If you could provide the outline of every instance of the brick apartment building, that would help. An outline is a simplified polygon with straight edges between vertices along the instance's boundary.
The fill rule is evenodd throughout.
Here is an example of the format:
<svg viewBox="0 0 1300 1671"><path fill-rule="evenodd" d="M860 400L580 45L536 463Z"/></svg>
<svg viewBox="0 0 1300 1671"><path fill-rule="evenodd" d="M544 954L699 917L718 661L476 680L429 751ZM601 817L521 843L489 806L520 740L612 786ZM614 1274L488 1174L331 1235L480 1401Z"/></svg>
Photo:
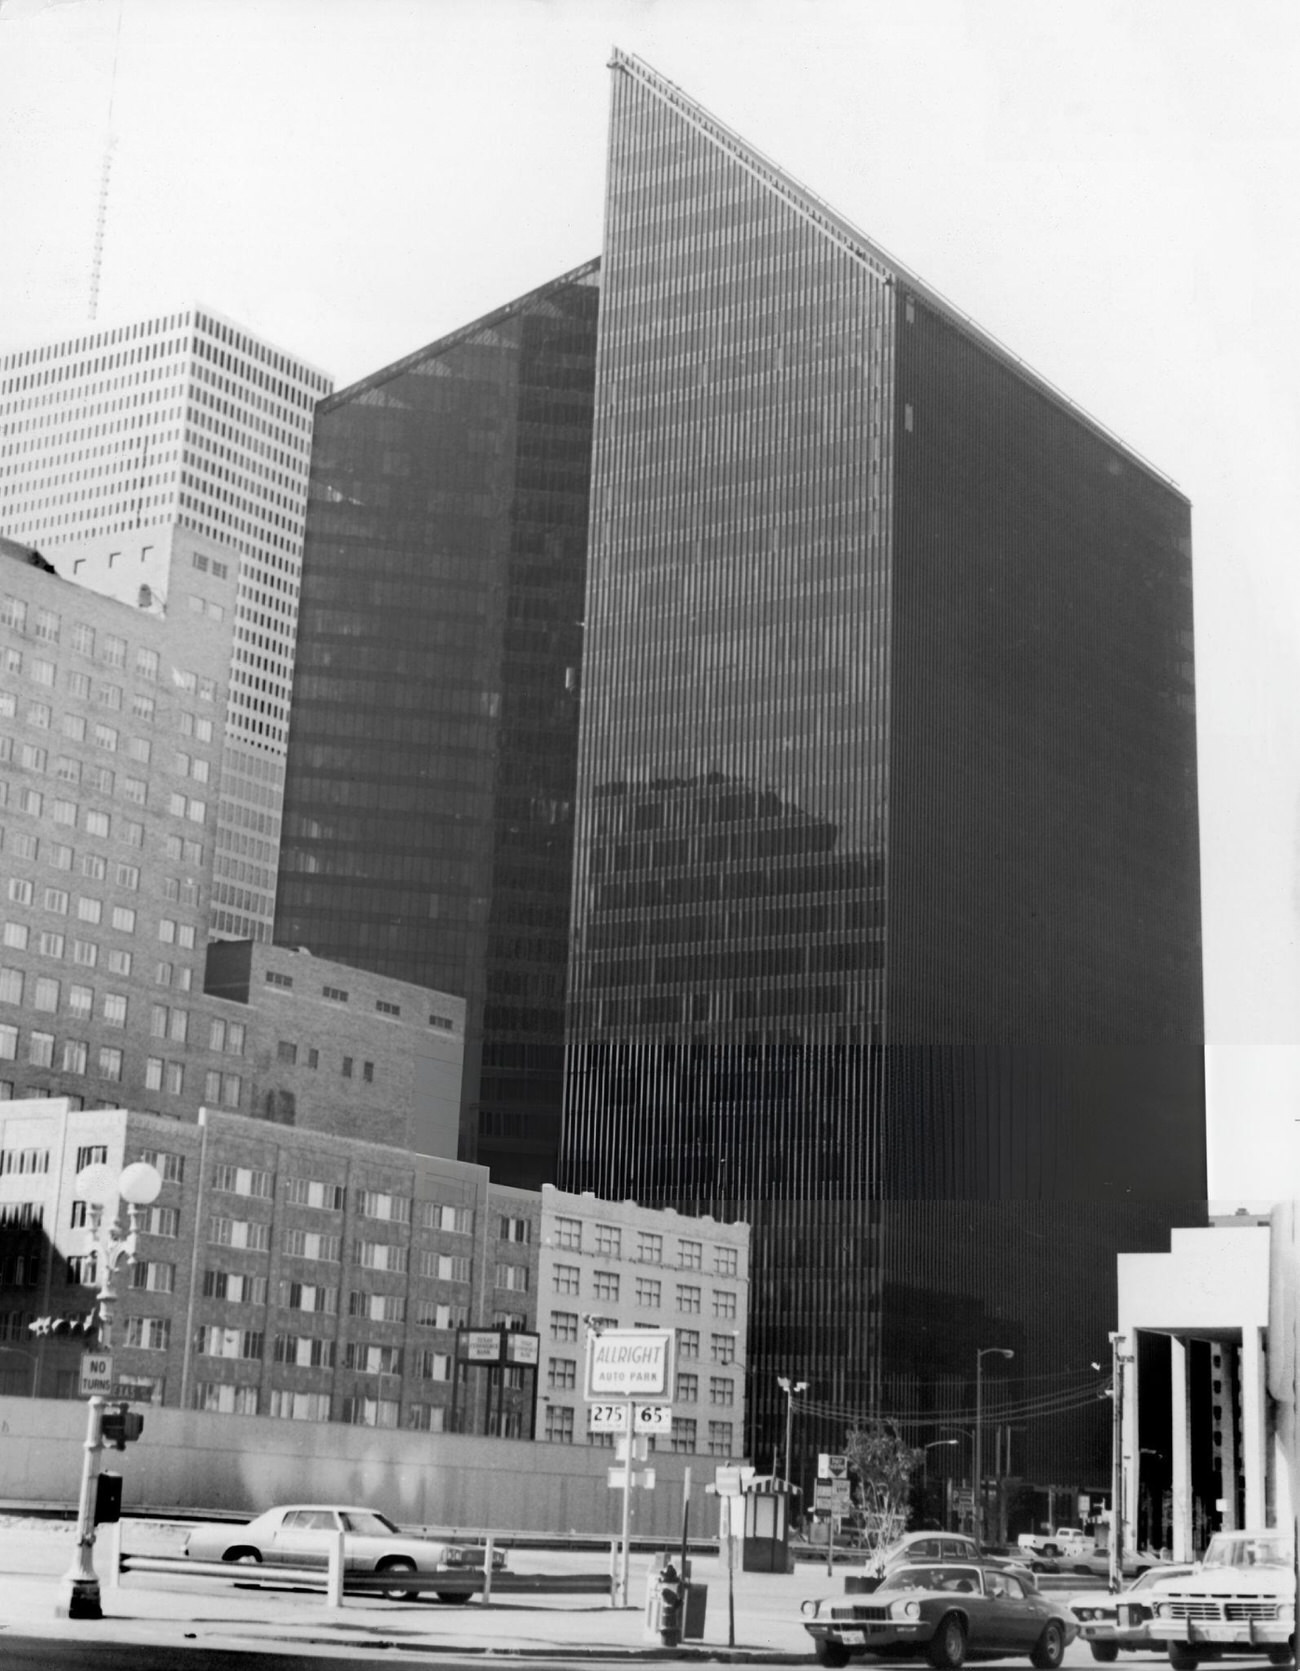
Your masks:
<svg viewBox="0 0 1300 1671"><path fill-rule="evenodd" d="M77 1109L66 1099L31 1099L0 1104L0 1393L77 1397L80 1353L95 1333L33 1334L30 1324L44 1317L80 1324L94 1313L98 1281L77 1174L86 1166L150 1161L163 1180L158 1200L140 1212L137 1258L120 1276L112 1345L116 1386L124 1397L200 1411L439 1432L460 1431L605 1444L609 1436L589 1434L582 1406L581 1364L587 1321L676 1328L679 1348L671 1449L733 1455L743 1432L749 1230L547 1189L542 1194L491 1184L485 1167L212 1110L192 1124L120 1109ZM496 1337L496 1362L471 1356Z"/></svg>

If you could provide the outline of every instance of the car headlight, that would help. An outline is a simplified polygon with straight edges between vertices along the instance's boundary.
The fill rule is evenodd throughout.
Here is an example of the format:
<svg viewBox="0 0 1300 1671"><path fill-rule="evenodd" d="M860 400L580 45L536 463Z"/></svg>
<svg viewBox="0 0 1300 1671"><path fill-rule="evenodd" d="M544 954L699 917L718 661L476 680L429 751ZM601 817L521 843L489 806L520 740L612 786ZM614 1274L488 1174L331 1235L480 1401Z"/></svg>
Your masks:
<svg viewBox="0 0 1300 1671"><path fill-rule="evenodd" d="M465 1551L458 1547L450 1546L443 1551L443 1564L449 1566L457 1566L465 1564Z"/></svg>
<svg viewBox="0 0 1300 1671"><path fill-rule="evenodd" d="M915 1619L919 1618L921 1610L919 1602L913 1598L905 1601L896 1602L891 1605L891 1615L896 1618Z"/></svg>

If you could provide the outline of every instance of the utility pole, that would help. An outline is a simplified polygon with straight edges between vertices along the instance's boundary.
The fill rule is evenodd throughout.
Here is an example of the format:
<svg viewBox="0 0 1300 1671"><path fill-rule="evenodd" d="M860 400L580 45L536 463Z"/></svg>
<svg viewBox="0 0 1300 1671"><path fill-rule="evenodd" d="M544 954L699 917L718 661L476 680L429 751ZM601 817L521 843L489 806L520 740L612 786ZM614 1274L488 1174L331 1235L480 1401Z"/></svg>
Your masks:
<svg viewBox="0 0 1300 1671"><path fill-rule="evenodd" d="M795 1397L807 1389L808 1385L807 1381L795 1381L790 1377L778 1376L778 1385L785 1394L787 1402L784 1463L784 1480L788 1492L791 1485L791 1457L794 1402ZM787 1502L787 1515L790 1510Z"/></svg>
<svg viewBox="0 0 1300 1671"><path fill-rule="evenodd" d="M1112 1349L1112 1428L1111 1515L1109 1561L1109 1587L1112 1593L1118 1593L1122 1587L1123 1577L1124 1472L1123 1467L1123 1404L1124 1366L1134 1361L1132 1355L1125 1355L1123 1349L1127 1343L1126 1337L1113 1331L1109 1336Z"/></svg>
<svg viewBox="0 0 1300 1671"><path fill-rule="evenodd" d="M984 1542L984 1498L982 1472L982 1360L985 1355L996 1355L1008 1360L1014 1359L1014 1349L993 1347L977 1349L976 1402L976 1412L973 1453L974 1473L974 1533L976 1542L982 1550Z"/></svg>

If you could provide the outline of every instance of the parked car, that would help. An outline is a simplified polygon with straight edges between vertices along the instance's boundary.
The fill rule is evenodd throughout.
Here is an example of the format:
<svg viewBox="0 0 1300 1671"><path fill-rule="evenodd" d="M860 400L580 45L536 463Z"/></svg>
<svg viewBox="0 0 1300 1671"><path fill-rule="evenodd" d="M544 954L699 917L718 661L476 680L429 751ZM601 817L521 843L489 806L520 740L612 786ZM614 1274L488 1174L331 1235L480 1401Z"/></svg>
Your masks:
<svg viewBox="0 0 1300 1671"><path fill-rule="evenodd" d="M868 1578L883 1578L901 1564L929 1564L946 1561L975 1561L1022 1571L1028 1570L1028 1562L1017 1556L1005 1557L982 1551L974 1539L967 1535L956 1533L918 1532L906 1534L873 1554L863 1571Z"/></svg>
<svg viewBox="0 0 1300 1671"><path fill-rule="evenodd" d="M1194 1569L1190 1566L1169 1563L1150 1567L1132 1582L1120 1596L1098 1591L1086 1592L1070 1598L1069 1604L1080 1623L1080 1637L1089 1644L1093 1658L1100 1662L1114 1662L1121 1650L1147 1650L1161 1646L1151 1640L1152 1594L1171 1581L1185 1576ZM1121 1600L1124 1604L1125 1622L1121 1628L1118 1618Z"/></svg>
<svg viewBox="0 0 1300 1671"><path fill-rule="evenodd" d="M928 1565L899 1564L871 1594L850 1599L808 1600L803 1605L805 1628L813 1639L815 1657L822 1666L845 1666L856 1652L906 1655L923 1652L935 1671L955 1671L968 1659L1026 1654L1038 1671L1056 1671L1079 1624L1064 1602L1042 1596L1028 1575L984 1562L947 1562Z"/></svg>
<svg viewBox="0 0 1300 1671"><path fill-rule="evenodd" d="M1094 1552L1097 1546L1095 1540L1078 1527L1061 1527L1051 1532L1021 1534L1018 1540L1019 1548L1027 1555L1038 1554L1051 1558L1059 1556L1086 1556Z"/></svg>
<svg viewBox="0 0 1300 1671"><path fill-rule="evenodd" d="M485 1546L462 1545L406 1534L385 1516L368 1508L336 1505L288 1505L268 1510L245 1525L213 1524L197 1527L188 1536L184 1555L196 1560L288 1567L326 1567L335 1535L344 1531L344 1573L463 1574L484 1566ZM470 1599L467 1590L438 1591L436 1583L429 1584L441 1601L461 1603ZM493 1571L505 1566L505 1552L494 1550ZM386 1593L399 1598L417 1593L405 1587Z"/></svg>
<svg viewBox="0 0 1300 1671"><path fill-rule="evenodd" d="M1110 1549L1098 1544L1091 1553L1082 1552L1068 1553L1056 1558L1052 1564L1052 1570L1083 1575L1089 1574L1108 1578L1110 1570ZM1153 1554L1126 1549L1121 1552L1121 1576L1126 1579L1137 1578L1159 1563Z"/></svg>
<svg viewBox="0 0 1300 1671"><path fill-rule="evenodd" d="M1296 1598L1293 1537L1284 1530L1218 1532L1212 1537L1204 1559L1185 1576L1170 1583L1153 1596L1150 1632L1153 1643L1167 1643L1169 1661L1176 1671L1192 1671L1201 1659L1217 1659L1225 1651L1247 1653L1264 1651L1271 1662L1282 1666L1294 1661ZM1121 1602L1119 1623L1126 1624L1126 1604Z"/></svg>

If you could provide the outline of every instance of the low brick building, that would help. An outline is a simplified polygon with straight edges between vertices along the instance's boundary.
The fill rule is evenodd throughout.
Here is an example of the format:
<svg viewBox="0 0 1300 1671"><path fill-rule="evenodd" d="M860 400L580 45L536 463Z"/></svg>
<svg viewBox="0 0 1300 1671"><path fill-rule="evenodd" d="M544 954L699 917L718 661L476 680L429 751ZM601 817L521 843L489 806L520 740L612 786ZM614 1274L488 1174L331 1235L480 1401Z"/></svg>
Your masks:
<svg viewBox="0 0 1300 1671"><path fill-rule="evenodd" d="M659 1448L724 1457L740 1456L745 1435L745 1377L749 1287L749 1226L597 1198L544 1186L541 1193L541 1248L538 1263L537 1325L540 1341L538 1434L555 1441L612 1444L612 1435L591 1433L582 1387L587 1332L590 1326L672 1329L677 1337L671 1440L659 1440Z"/></svg>
<svg viewBox="0 0 1300 1671"><path fill-rule="evenodd" d="M0 1103L0 1393L78 1397L80 1351L98 1337L79 1326L93 1319L99 1280L78 1175L86 1166L151 1162L162 1178L161 1193L139 1216L137 1260L118 1274L113 1347L115 1385L124 1397L197 1411L382 1427L606 1444L610 1436L589 1434L582 1392L582 1361L588 1324L674 1328L678 1340L671 1437L660 1448L730 1457L743 1445L749 1227L545 1189L540 1193L492 1185L484 1167L342 1135L208 1109L193 1124L121 1109L81 1110L62 1098ZM315 959L289 961L259 944L251 969L318 971ZM33 1320L59 1319L60 1332L32 1334ZM300 1011L280 1012L287 1036Z"/></svg>
<svg viewBox="0 0 1300 1671"><path fill-rule="evenodd" d="M465 1000L282 947L246 940L209 944L202 1012L210 1038L229 1037L231 1027L242 1028L248 1089L244 1105L248 1113L283 1124L454 1159L457 1153L465 1010Z"/></svg>
<svg viewBox="0 0 1300 1671"><path fill-rule="evenodd" d="M57 1099L0 1104L0 1388L75 1397L82 1337L33 1336L28 1325L39 1316L79 1320L94 1311L97 1280L77 1173L94 1162L116 1171L138 1159L151 1161L164 1179L159 1199L141 1213L136 1263L120 1275L113 1345L117 1386L140 1399L197 1410L440 1431L449 1427L457 1329L493 1323L498 1242L486 1168L209 1110L194 1125L123 1110L78 1110ZM510 1307L525 1324L532 1314Z"/></svg>

